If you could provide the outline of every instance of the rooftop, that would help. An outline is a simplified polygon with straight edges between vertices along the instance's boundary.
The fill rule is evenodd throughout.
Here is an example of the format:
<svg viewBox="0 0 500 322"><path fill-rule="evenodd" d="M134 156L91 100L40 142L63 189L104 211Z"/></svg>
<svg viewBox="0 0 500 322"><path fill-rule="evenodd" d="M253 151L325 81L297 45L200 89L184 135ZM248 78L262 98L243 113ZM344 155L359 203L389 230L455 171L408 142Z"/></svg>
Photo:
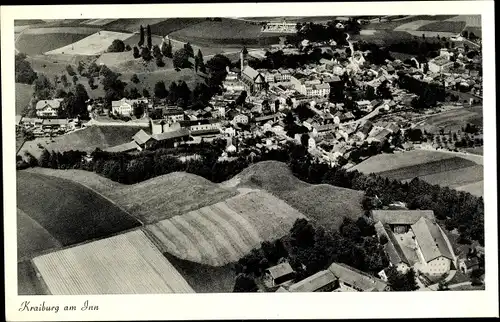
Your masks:
<svg viewBox="0 0 500 322"><path fill-rule="evenodd" d="M301 280L301 281L290 286L289 289L290 292L314 292L327 285L333 283L338 280L334 274L329 270L323 270L305 279Z"/></svg>
<svg viewBox="0 0 500 322"><path fill-rule="evenodd" d="M266 271L270 274L273 279L276 279L286 275L294 273L294 271L288 262L286 262L268 268Z"/></svg>
<svg viewBox="0 0 500 322"><path fill-rule="evenodd" d="M422 216L432 221L436 221L432 210L372 210L372 217L375 222L380 221L384 224L403 225L412 225L416 223Z"/></svg>
<svg viewBox="0 0 500 322"><path fill-rule="evenodd" d="M426 262L429 262L436 258L443 256L451 260L453 260L452 254L446 242L442 232L437 223L426 218L422 217L416 223L411 226L413 233L414 233L420 247L422 253Z"/></svg>
<svg viewBox="0 0 500 322"><path fill-rule="evenodd" d="M333 263L328 269L341 281L349 284L363 291L384 291L388 284L379 279L359 270L342 263Z"/></svg>

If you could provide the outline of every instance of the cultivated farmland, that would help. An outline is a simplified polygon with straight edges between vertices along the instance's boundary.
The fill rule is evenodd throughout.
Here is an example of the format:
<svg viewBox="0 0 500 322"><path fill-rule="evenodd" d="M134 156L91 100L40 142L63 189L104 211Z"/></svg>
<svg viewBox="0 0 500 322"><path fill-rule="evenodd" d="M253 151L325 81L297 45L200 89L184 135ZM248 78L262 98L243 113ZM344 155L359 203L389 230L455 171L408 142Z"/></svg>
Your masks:
<svg viewBox="0 0 500 322"><path fill-rule="evenodd" d="M80 170L57 170L38 168L34 168L27 171L68 179L94 189L125 209L132 214L146 223L152 223L210 205L226 199L235 195L237 191L223 188L201 177L186 173L176 172L154 178L132 185L125 185L117 183L93 173Z"/></svg>
<svg viewBox="0 0 500 322"><path fill-rule="evenodd" d="M103 237L138 226L139 222L112 203L84 186L68 180L22 171L17 171L17 207L28 216L35 221L61 244L65 246ZM31 242L36 242L30 238L38 239L38 234L27 236ZM31 248L20 250L24 254L30 253ZM30 244L26 241L25 246ZM19 229L22 231L23 225Z"/></svg>
<svg viewBox="0 0 500 322"><path fill-rule="evenodd" d="M127 233L51 253L34 258L33 261L53 295L86 295L109 294L151 294L174 293L194 293L192 288L144 234L141 230L135 230Z"/></svg>
<svg viewBox="0 0 500 322"><path fill-rule="evenodd" d="M206 207L150 225L144 228L156 243L162 252L171 254L181 259L213 266L223 266L229 263L236 261L260 245L263 240L274 240L283 236L288 233L296 219L304 217L301 213L289 206L284 202L267 193L259 191L246 193Z"/></svg>
<svg viewBox="0 0 500 322"><path fill-rule="evenodd" d="M430 175L434 175L439 173L461 169L477 165L474 162L457 157L451 157L451 158L423 163L406 167L402 167L395 169L386 171L378 172L379 175L395 180L399 180L399 181L411 179L415 177L421 177Z"/></svg>
<svg viewBox="0 0 500 322"><path fill-rule="evenodd" d="M35 55L42 54L46 52L54 50L58 48L66 46L83 39L96 31L94 28L76 28L62 27L60 28L48 28L26 29L16 38L15 46L18 51L30 55Z"/></svg>
<svg viewBox="0 0 500 322"><path fill-rule="evenodd" d="M87 55L94 55L102 53L106 51L107 49L115 39L125 40L134 34L128 33L124 33L108 31L99 31L85 38L78 41L57 49L47 52L47 54L64 54Z"/></svg>
<svg viewBox="0 0 500 322"><path fill-rule="evenodd" d="M276 43L280 40L277 35L262 33L260 25L239 20L224 18L220 21L204 21L198 24L187 27L171 33L172 38L186 42L190 42L203 45L210 46L214 44L223 45L257 45L255 44L266 45L272 43Z"/></svg>
<svg viewBox="0 0 500 322"><path fill-rule="evenodd" d="M466 24L464 21L439 21L437 22L433 22L420 27L416 30L431 31L442 32L446 32L459 33L465 28Z"/></svg>
<svg viewBox="0 0 500 322"><path fill-rule="evenodd" d="M373 156L351 168L350 169L351 171L356 170L366 174L373 173L377 173L410 166L419 165L419 164L447 159L453 157L453 155L434 151L420 150L414 150L410 151L391 154L381 154Z"/></svg>
<svg viewBox="0 0 500 322"><path fill-rule="evenodd" d="M366 174L373 173L392 179L404 181L409 181L416 177L429 183L448 187L470 192L475 195L482 196L482 183L484 169L482 165L482 161L480 156L455 153L448 153L436 151L416 150L392 154L385 154L374 156L355 166L350 170L357 170Z"/></svg>
<svg viewBox="0 0 500 322"><path fill-rule="evenodd" d="M455 132L462 129L467 123L471 123L478 126L482 126L483 118L483 107L472 107L468 108L457 109L451 110L434 115L426 118L423 127L427 132L436 133L441 129L446 132L450 131Z"/></svg>

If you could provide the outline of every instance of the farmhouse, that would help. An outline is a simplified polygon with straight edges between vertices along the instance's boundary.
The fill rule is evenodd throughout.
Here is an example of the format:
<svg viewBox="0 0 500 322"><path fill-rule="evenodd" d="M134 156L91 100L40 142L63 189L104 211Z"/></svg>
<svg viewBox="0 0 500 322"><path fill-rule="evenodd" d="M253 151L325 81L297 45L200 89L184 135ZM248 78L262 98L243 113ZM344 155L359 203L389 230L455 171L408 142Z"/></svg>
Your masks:
<svg viewBox="0 0 500 322"><path fill-rule="evenodd" d="M264 279L264 283L269 287L273 287L281 285L291 281L295 276L295 272L292 268L288 262L286 262L268 268L265 272Z"/></svg>
<svg viewBox="0 0 500 322"><path fill-rule="evenodd" d="M338 280L336 276L329 270L323 270L301 281L290 286L288 290L290 292L330 292L338 287Z"/></svg>
<svg viewBox="0 0 500 322"><path fill-rule="evenodd" d="M126 143L112 147L105 149L104 151L108 152L117 153L126 153L138 151L141 151L142 149L135 141L131 141L131 142Z"/></svg>
<svg viewBox="0 0 500 322"><path fill-rule="evenodd" d="M434 73L440 73L444 72L455 63L449 60L444 56L439 56L434 59L430 60L428 63L429 70Z"/></svg>
<svg viewBox="0 0 500 322"><path fill-rule="evenodd" d="M54 99L50 100L42 100L37 102L36 107L36 115L40 117L57 117L61 102L64 100L62 99Z"/></svg>
<svg viewBox="0 0 500 322"><path fill-rule="evenodd" d="M348 291L371 292L378 292L391 290L387 283L380 279L372 276L366 273L351 267L342 263L333 263L328 269L332 274L338 278L339 288L334 291L341 291L339 292Z"/></svg>
<svg viewBox="0 0 500 322"><path fill-rule="evenodd" d="M187 140L189 137L189 130L184 129L175 130L158 134L154 134L150 137L154 140L153 147L157 148L158 147L175 147L180 142Z"/></svg>
<svg viewBox="0 0 500 322"><path fill-rule="evenodd" d="M178 122L184 120L184 115L185 115L184 111L180 108L174 107L166 107L162 109L162 114L164 118L165 119L170 120L173 122Z"/></svg>
<svg viewBox="0 0 500 322"><path fill-rule="evenodd" d="M116 101L112 101L112 110L111 112L116 115L130 116L133 112L134 104L136 104L143 103L148 104L148 108L150 108L149 100L147 99L136 99L134 100L123 98L120 100Z"/></svg>
<svg viewBox="0 0 500 322"><path fill-rule="evenodd" d="M382 211L375 210L371 212L375 223L375 227L379 240L385 239L384 249L390 261L390 265L395 267L399 272L406 272L409 268L413 268L419 272L425 275L439 276L448 273L454 260L454 256L446 241L443 233L438 225L435 221L433 211L389 210Z"/></svg>
<svg viewBox="0 0 500 322"><path fill-rule="evenodd" d="M152 145L152 137L143 130L139 130L133 137L133 140L140 148L145 149L150 148Z"/></svg>

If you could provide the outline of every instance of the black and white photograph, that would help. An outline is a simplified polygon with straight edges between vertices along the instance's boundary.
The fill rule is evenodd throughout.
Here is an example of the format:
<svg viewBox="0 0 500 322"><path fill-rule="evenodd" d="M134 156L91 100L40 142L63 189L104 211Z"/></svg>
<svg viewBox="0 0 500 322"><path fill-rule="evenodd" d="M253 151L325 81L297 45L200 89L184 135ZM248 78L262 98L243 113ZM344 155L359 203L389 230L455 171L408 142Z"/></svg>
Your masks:
<svg viewBox="0 0 500 322"><path fill-rule="evenodd" d="M207 14L152 16L116 16L108 9L109 16L71 15L50 19L32 12L30 19L13 17L13 45L10 88L12 101L3 101L4 124L10 122L10 145L15 152L15 171L10 167L12 208L3 216L12 218L17 265L13 295L33 299L13 304L15 313L63 311L62 304L50 304L52 296L87 296L81 311L100 310L94 295L153 295L191 293L330 293L379 292L422 295L417 292L477 293L496 286L497 268L486 265L486 258L499 256L494 242L486 247L485 217L495 216L496 197L485 202L485 189L495 193L497 181L485 172L486 154L495 161L495 97L483 95L486 74L495 72L484 61L486 37L483 15L462 13L369 15L369 11L340 15L333 10L322 15L279 14L241 17L236 14ZM13 155L4 157L4 163L13 163Z"/></svg>

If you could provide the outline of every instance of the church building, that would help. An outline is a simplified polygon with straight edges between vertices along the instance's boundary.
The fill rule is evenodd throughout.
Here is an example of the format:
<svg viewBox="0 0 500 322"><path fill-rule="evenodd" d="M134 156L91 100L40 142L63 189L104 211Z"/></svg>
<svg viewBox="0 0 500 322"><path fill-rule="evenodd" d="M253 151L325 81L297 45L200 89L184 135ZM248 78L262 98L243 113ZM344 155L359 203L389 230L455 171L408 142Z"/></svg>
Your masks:
<svg viewBox="0 0 500 322"><path fill-rule="evenodd" d="M240 61L241 65L240 69L241 71L240 75L240 79L244 85L245 89L249 94L253 94L262 90L265 88L265 83L266 83L264 75L248 65L248 52L245 46L240 53Z"/></svg>

